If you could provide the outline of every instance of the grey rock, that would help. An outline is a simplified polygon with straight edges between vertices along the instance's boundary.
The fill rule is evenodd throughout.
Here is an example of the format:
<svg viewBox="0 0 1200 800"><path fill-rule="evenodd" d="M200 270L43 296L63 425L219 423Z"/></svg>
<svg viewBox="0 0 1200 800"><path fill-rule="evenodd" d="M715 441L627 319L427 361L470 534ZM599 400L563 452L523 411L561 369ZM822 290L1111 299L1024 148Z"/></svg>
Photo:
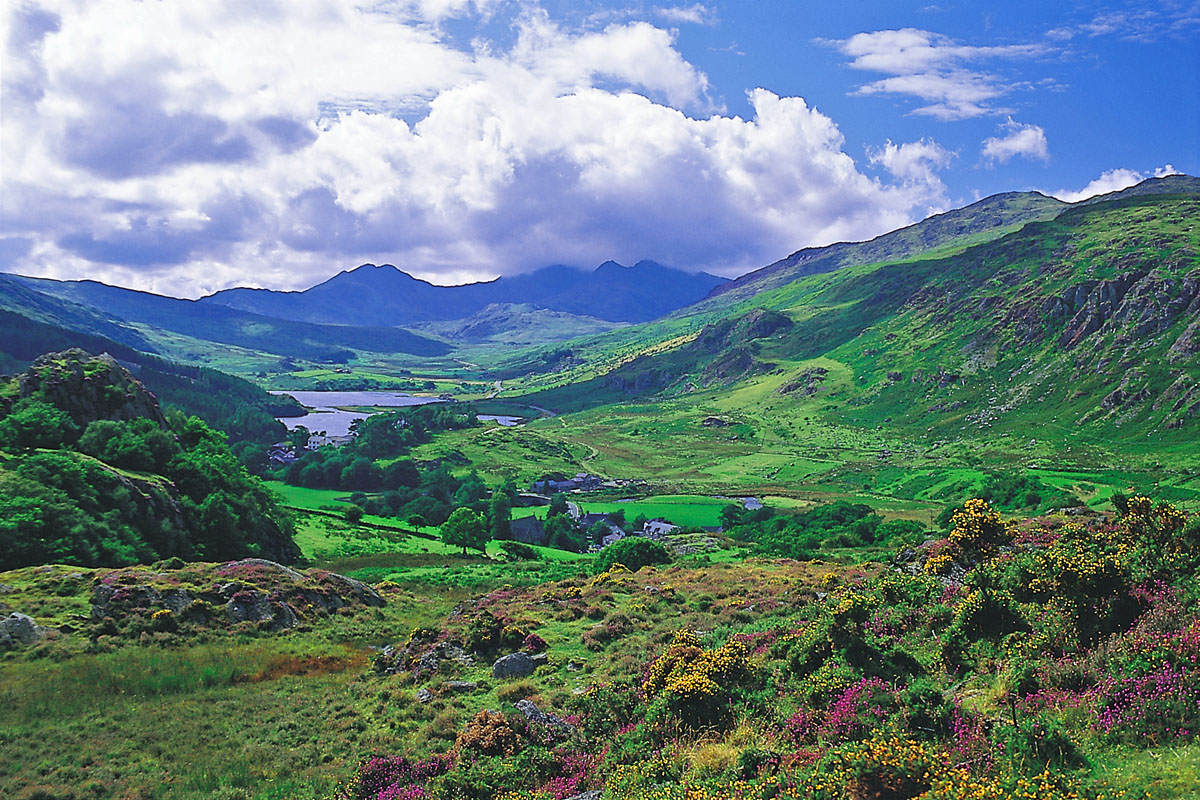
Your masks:
<svg viewBox="0 0 1200 800"><path fill-rule="evenodd" d="M462 681L449 681L444 684L444 689L449 692L462 693L467 693L474 692L479 686L478 682Z"/></svg>
<svg viewBox="0 0 1200 800"><path fill-rule="evenodd" d="M492 676L497 679L526 677L535 671L537 664L528 653L518 652L498 658L492 666Z"/></svg>
<svg viewBox="0 0 1200 800"><path fill-rule="evenodd" d="M0 649L9 649L17 644L26 645L35 644L46 636L46 631L30 617L24 614L14 612L6 617L0 619Z"/></svg>
<svg viewBox="0 0 1200 800"><path fill-rule="evenodd" d="M452 642L438 642L429 651L419 658L412 671L414 676L418 676L422 673L436 671L444 661L452 661L464 667L474 666L474 661L468 653L460 646Z"/></svg>
<svg viewBox="0 0 1200 800"><path fill-rule="evenodd" d="M434 698L433 692L425 688L420 688L415 694L415 699L421 703L430 703Z"/></svg>
<svg viewBox="0 0 1200 800"><path fill-rule="evenodd" d="M571 659L566 665L566 670L571 672L579 671L583 668L582 664Z"/></svg>
<svg viewBox="0 0 1200 800"><path fill-rule="evenodd" d="M528 721L534 725L562 735L571 735L576 731L575 727L552 713L540 710L533 702L528 699L524 699L514 703L514 707L523 714Z"/></svg>
<svg viewBox="0 0 1200 800"><path fill-rule="evenodd" d="M603 790L596 789L598 790L593 790L579 794L565 799L568 800L600 800Z"/></svg>
<svg viewBox="0 0 1200 800"><path fill-rule="evenodd" d="M227 616L234 622L270 622L270 629L276 631L296 627L301 622L288 604L269 601L266 595L261 592L240 591L236 593L224 606Z"/></svg>
<svg viewBox="0 0 1200 800"><path fill-rule="evenodd" d="M540 666L549 662L549 654L542 652L544 653L538 653L531 655L531 659L535 664Z"/></svg>

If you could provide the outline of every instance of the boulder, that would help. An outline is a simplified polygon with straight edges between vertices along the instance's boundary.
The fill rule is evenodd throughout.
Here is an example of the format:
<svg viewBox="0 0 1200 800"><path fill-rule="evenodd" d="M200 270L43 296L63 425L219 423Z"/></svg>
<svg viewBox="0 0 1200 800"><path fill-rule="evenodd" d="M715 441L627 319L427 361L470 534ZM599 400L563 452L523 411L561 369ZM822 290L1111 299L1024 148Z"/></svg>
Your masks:
<svg viewBox="0 0 1200 800"><path fill-rule="evenodd" d="M576 731L575 727L552 713L540 710L533 702L528 699L524 699L514 703L514 707L533 725L561 735L571 735Z"/></svg>
<svg viewBox="0 0 1200 800"><path fill-rule="evenodd" d="M603 790L598 789L585 792L565 799L567 800L600 800Z"/></svg>
<svg viewBox="0 0 1200 800"><path fill-rule="evenodd" d="M19 613L14 613L0 619L0 649L8 649L18 644L25 645L35 644L45 637L46 631L29 616Z"/></svg>
<svg viewBox="0 0 1200 800"><path fill-rule="evenodd" d="M444 661L452 661L466 667L474 666L474 661L461 646L452 642L439 642L418 659L412 671L415 678L423 673L436 671Z"/></svg>
<svg viewBox="0 0 1200 800"><path fill-rule="evenodd" d="M492 666L492 676L497 679L526 677L535 671L537 664L528 653L518 652L498 658Z"/></svg>

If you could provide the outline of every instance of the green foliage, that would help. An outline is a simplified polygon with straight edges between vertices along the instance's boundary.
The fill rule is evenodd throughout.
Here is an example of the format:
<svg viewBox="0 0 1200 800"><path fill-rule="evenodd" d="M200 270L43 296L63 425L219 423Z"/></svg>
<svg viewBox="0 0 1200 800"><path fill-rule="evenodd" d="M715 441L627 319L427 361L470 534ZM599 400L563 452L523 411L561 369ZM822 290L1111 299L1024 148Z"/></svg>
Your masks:
<svg viewBox="0 0 1200 800"><path fill-rule="evenodd" d="M587 540L585 534L577 530L577 526L567 514L553 514L548 516L545 522L545 528L548 544L554 548L576 552L584 552L587 548Z"/></svg>
<svg viewBox="0 0 1200 800"><path fill-rule="evenodd" d="M50 404L31 398L26 398L19 401L7 415L0 419L0 448L18 450L30 450L38 448L56 449L73 442L78 436L78 427L68 414Z"/></svg>
<svg viewBox="0 0 1200 800"><path fill-rule="evenodd" d="M670 552L660 543L643 537L628 536L602 549L596 558L595 567L597 572L606 571L615 564L620 564L635 572L645 566L670 563L671 559Z"/></svg>
<svg viewBox="0 0 1200 800"><path fill-rule="evenodd" d="M0 499L4 512L0 521L0 569L40 563L118 566L170 557L226 559L257 555L290 562L299 554L290 538L291 528L264 487L239 464L222 436L199 419L173 415L173 430L165 430L155 421L141 417L130 421L93 420L78 439L78 450L62 449L19 455L0 466ZM40 418L56 433L69 428L70 419L43 403L30 402L3 420ZM58 435L48 438L42 425L41 445L62 444ZM147 478L128 474L124 470L147 474Z"/></svg>
<svg viewBox="0 0 1200 800"><path fill-rule="evenodd" d="M726 506L722 513L726 533L736 538L752 542L759 552L795 558L811 558L820 547L859 547L871 545L886 546L918 543L923 536L924 528L919 523L901 520L885 522L867 505L839 501L793 515L776 515L767 507L752 512L735 505Z"/></svg>
<svg viewBox="0 0 1200 800"><path fill-rule="evenodd" d="M514 541L503 541L499 544L502 550L511 560L537 560L539 557L537 551L528 545Z"/></svg>
<svg viewBox="0 0 1200 800"><path fill-rule="evenodd" d="M483 551L490 537L482 515L468 508L458 508L450 514L449 518L441 525L441 538L448 545L462 548L464 554L467 549L473 549Z"/></svg>
<svg viewBox="0 0 1200 800"><path fill-rule="evenodd" d="M498 490L493 493L489 503L487 519L491 539L506 540L512 538L511 523L511 502L509 496L502 491Z"/></svg>
<svg viewBox="0 0 1200 800"><path fill-rule="evenodd" d="M160 473L165 471L171 459L181 451L174 436L165 431L152 420L141 418L125 423L108 420L96 420L89 423L78 442L78 449L111 465L134 471Z"/></svg>

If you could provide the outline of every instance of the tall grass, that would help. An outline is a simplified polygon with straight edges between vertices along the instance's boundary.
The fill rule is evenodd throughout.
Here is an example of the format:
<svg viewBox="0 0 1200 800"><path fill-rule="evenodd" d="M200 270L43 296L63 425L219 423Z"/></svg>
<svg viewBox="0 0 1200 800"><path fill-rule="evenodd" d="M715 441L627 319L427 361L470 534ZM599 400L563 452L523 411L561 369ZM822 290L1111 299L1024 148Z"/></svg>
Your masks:
<svg viewBox="0 0 1200 800"><path fill-rule="evenodd" d="M248 642L236 646L211 644L177 649L127 647L111 653L77 656L63 662L41 661L9 664L5 670L5 678L0 688L0 720L20 721L67 717L100 708L115 701L184 693L228 686L264 671L280 651L271 645Z"/></svg>

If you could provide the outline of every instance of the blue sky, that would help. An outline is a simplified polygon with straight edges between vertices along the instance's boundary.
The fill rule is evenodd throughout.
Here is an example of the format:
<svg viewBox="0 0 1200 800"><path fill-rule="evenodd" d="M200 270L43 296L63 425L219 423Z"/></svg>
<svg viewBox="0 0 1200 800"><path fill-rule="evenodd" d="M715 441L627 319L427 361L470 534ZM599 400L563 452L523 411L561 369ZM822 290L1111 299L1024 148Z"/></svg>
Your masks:
<svg viewBox="0 0 1200 800"><path fill-rule="evenodd" d="M998 191L1035 189L1073 201L1172 171L1200 174L1200 0L1153 2L779 2L631 3L548 0L289 0L285 2L141 3L124 0L23 0L1 10L0 270L61 278L88 278L188 297L236 285L302 288L362 262L391 263L438 284L485 279L561 262L582 267L647 259L734 276L804 247L870 237Z"/></svg>

